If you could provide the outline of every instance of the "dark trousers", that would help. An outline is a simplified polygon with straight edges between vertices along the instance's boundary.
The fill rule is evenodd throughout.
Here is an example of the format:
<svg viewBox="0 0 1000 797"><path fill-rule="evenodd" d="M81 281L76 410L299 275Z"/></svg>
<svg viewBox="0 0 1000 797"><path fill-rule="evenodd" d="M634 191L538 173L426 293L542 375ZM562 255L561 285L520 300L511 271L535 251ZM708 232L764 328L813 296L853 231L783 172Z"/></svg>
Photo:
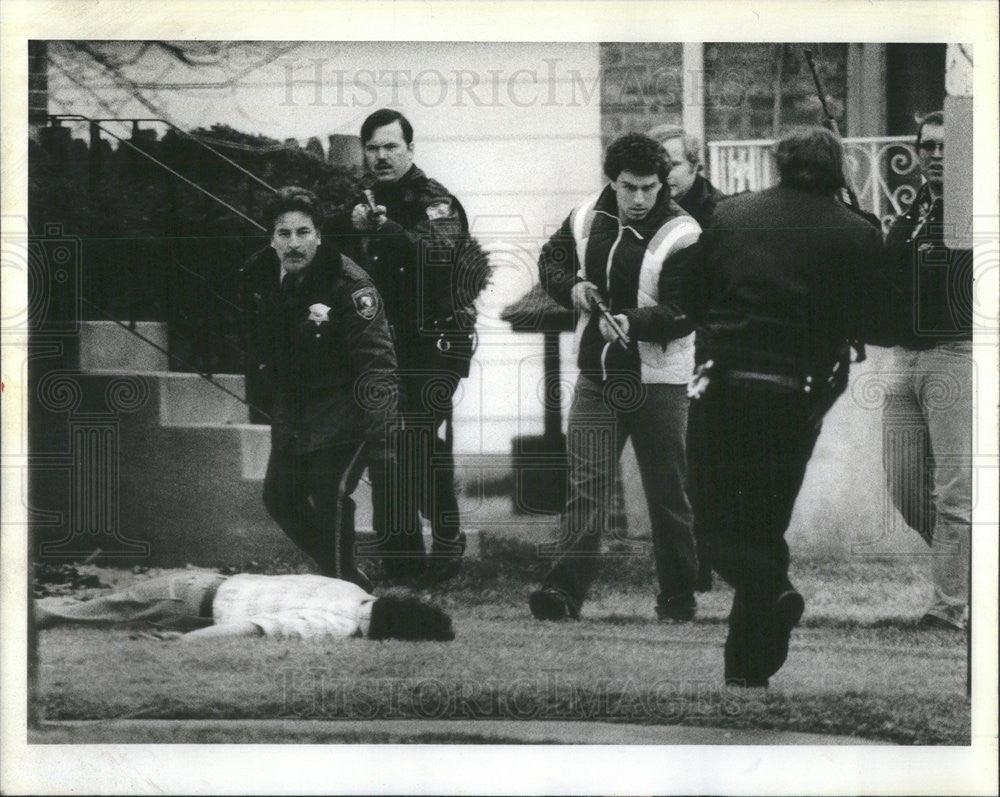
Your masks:
<svg viewBox="0 0 1000 797"><path fill-rule="evenodd" d="M393 482L396 488L392 491L402 503L399 513L411 526L414 522L419 527L418 512L429 520L432 528L433 552L443 554L461 554L459 509L456 493L452 427L452 401L458 385L458 377L446 371L418 371L401 372L402 396L401 427L393 430L395 456L399 472ZM394 534L390 532L383 545L385 551L423 552L423 541L419 534Z"/></svg>
<svg viewBox="0 0 1000 797"><path fill-rule="evenodd" d="M784 536L821 425L814 415L815 402L806 394L728 383L717 378L691 408L691 423L704 432L694 436L700 448L691 454L695 481L707 488L693 493L695 516L704 519L709 553L714 568L735 590L726 646L727 667L743 676L754 675L755 658L770 645L767 617L780 593L792 587L788 578L789 552Z"/></svg>
<svg viewBox="0 0 1000 797"><path fill-rule="evenodd" d="M567 448L569 469L569 496L562 522L562 538L555 547L557 558L543 584L565 590L578 605L582 604L594 575L602 531L608 523L616 466L626 440L631 437L639 467L650 516L653 550L661 600L691 593L698 568L691 530L691 509L684 488L686 472L685 441L688 404L685 385L643 384L624 400L583 375L577 381L568 424Z"/></svg>
<svg viewBox="0 0 1000 797"><path fill-rule="evenodd" d="M303 454L296 454L290 446L280 449L272 449L264 482L263 495L264 504L270 515L301 550L314 559L322 575L350 580L355 566L355 503L350 497L357 485L365 463L361 456L357 456L358 443L338 445ZM339 547L337 543L338 491L346 472L347 477L340 507Z"/></svg>
<svg viewBox="0 0 1000 797"><path fill-rule="evenodd" d="M698 507L704 507L711 497L713 486L710 482L705 482L702 469L693 460L704 452L705 438L714 432L705 425L703 413L696 413L692 410L689 414L686 444L688 467L687 493L694 512L692 528L697 550L698 566L697 586L701 589L709 589L712 581L712 564L708 549L708 534L704 517Z"/></svg>

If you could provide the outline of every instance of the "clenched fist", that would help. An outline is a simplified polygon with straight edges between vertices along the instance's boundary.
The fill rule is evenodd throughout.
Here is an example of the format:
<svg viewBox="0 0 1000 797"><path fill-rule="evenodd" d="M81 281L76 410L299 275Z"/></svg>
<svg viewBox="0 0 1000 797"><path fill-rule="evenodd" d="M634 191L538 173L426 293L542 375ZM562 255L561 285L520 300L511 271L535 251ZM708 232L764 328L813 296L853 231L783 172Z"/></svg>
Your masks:
<svg viewBox="0 0 1000 797"><path fill-rule="evenodd" d="M571 297L574 308L581 311L590 312L592 308L592 295L600 299L600 293L598 288L594 283L587 281L582 281L575 284L571 291Z"/></svg>
<svg viewBox="0 0 1000 797"><path fill-rule="evenodd" d="M352 227L356 230L363 232L371 232L380 228L386 222L386 207L381 205L377 205L374 211L367 205L359 203L353 209L351 219Z"/></svg>

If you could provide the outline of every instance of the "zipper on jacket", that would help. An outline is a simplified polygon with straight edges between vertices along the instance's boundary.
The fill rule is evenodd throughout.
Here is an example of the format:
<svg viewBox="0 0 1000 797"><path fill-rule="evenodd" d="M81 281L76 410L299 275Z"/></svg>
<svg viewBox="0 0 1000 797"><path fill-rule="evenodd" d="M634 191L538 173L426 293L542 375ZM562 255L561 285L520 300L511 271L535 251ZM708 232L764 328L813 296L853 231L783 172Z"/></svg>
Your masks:
<svg viewBox="0 0 1000 797"><path fill-rule="evenodd" d="M626 229L630 230L640 241L645 239L639 232L629 225L624 225L621 221L618 216L600 210L596 212L614 219L618 225L618 234L608 253L605 269L606 275L606 282L609 308L612 307L610 279L613 257ZM601 358L602 380L606 382L608 377L607 376L606 359L608 350L610 346L610 342L606 342L601 353Z"/></svg>

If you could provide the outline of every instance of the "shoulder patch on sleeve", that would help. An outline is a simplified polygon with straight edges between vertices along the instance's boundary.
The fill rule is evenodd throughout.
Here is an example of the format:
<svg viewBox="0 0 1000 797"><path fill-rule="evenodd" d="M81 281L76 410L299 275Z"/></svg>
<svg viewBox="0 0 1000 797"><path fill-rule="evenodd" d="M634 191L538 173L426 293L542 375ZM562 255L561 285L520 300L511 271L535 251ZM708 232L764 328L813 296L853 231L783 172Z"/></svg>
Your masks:
<svg viewBox="0 0 1000 797"><path fill-rule="evenodd" d="M381 299L374 287L367 286L357 290L352 293L352 298L355 310L360 317L366 320L372 320L379 312L381 305Z"/></svg>
<svg viewBox="0 0 1000 797"><path fill-rule="evenodd" d="M425 211L428 219L432 221L445 218L449 218L454 215L450 198L445 197L435 199L426 206Z"/></svg>

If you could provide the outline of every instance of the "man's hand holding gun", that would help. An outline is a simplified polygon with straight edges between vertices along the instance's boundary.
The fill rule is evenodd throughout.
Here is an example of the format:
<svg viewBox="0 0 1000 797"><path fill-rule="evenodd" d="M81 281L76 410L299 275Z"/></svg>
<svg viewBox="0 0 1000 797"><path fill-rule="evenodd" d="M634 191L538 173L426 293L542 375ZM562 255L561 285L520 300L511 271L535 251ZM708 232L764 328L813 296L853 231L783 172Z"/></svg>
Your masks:
<svg viewBox="0 0 1000 797"><path fill-rule="evenodd" d="M622 314L612 315L608 307L602 298L598 287L589 281L581 281L572 288L572 299L575 308L584 312L596 312L600 314L599 329L603 337L610 342L618 342L623 349L627 349L629 345L628 329L629 325L627 317Z"/></svg>
<svg viewBox="0 0 1000 797"><path fill-rule="evenodd" d="M387 211L385 206L377 205L372 191L367 188L364 192L367 202L358 204L353 208L351 221L354 229L366 232L371 232L379 229L385 222L387 218Z"/></svg>

